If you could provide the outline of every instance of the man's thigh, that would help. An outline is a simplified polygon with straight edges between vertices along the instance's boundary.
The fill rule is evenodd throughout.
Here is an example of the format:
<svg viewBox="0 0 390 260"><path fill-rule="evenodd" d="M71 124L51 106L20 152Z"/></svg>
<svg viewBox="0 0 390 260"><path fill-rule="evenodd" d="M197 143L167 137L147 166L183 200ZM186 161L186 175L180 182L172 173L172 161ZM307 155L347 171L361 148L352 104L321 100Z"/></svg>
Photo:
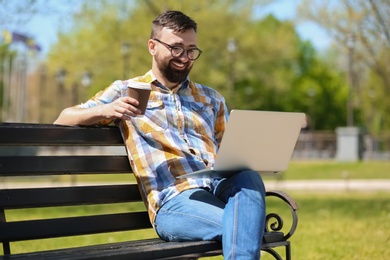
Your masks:
<svg viewBox="0 0 390 260"><path fill-rule="evenodd" d="M203 189L191 189L183 192L172 199L162 206L158 212L155 223L155 227L157 232L162 239L169 241L185 241L208 240L221 240L223 211L225 204L214 195L211 193Z"/></svg>

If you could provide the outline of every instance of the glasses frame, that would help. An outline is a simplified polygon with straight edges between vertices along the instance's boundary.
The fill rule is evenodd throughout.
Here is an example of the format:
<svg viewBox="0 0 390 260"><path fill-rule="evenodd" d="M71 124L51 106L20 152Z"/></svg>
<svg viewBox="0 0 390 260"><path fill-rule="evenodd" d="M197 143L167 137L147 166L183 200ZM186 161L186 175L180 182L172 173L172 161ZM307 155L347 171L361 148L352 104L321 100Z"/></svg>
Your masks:
<svg viewBox="0 0 390 260"><path fill-rule="evenodd" d="M170 50L172 57L176 58L180 58L181 57L186 53L188 59L192 61L196 60L197 59L201 56L202 52L203 51L196 47L192 48L186 49L182 46L176 45L178 46L174 46L164 42L156 38L153 38L153 40L154 40L166 47L166 48ZM194 51L192 50L196 50L200 53L199 54L196 58L190 58L188 54L189 51ZM174 55L173 50L175 48L181 48L182 50L180 54L178 55Z"/></svg>

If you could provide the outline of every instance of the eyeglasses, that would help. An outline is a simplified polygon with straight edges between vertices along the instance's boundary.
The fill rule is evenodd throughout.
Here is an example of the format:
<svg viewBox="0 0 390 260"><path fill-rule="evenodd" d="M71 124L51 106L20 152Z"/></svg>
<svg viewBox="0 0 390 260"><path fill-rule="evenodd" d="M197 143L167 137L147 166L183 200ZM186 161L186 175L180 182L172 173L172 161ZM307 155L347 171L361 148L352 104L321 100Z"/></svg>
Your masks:
<svg viewBox="0 0 390 260"><path fill-rule="evenodd" d="M186 50L184 47L180 46L172 46L155 38L152 40L154 40L165 46L166 48L170 50L171 54L174 58L178 58L182 56L186 52L188 59L193 61L194 60L198 59L202 52L200 49L196 48L191 48Z"/></svg>

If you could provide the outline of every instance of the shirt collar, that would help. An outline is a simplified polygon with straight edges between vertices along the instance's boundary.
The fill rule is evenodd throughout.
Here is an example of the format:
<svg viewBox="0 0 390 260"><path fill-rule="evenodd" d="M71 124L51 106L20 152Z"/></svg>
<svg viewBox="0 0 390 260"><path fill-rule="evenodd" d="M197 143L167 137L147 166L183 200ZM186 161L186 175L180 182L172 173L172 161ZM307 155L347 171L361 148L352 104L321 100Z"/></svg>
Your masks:
<svg viewBox="0 0 390 260"><path fill-rule="evenodd" d="M148 83L152 83L160 88L167 90L168 88L158 81L154 74L153 74L152 70L150 70L142 77L144 82ZM171 91L176 92L180 89L184 89L188 87L190 80L188 75L187 78Z"/></svg>

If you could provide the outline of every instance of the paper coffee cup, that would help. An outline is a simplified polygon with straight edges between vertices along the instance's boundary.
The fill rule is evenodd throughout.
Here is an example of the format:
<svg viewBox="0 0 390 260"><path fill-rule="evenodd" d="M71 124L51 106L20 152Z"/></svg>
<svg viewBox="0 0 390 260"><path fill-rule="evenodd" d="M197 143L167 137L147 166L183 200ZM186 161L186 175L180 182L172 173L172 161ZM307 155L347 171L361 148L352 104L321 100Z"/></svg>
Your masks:
<svg viewBox="0 0 390 260"><path fill-rule="evenodd" d="M139 104L137 108L141 110L141 114L139 115L144 115L145 113L150 94L151 90L151 86L150 83L146 83L140 82L129 81L128 86L128 96L129 96L137 100L138 100Z"/></svg>

